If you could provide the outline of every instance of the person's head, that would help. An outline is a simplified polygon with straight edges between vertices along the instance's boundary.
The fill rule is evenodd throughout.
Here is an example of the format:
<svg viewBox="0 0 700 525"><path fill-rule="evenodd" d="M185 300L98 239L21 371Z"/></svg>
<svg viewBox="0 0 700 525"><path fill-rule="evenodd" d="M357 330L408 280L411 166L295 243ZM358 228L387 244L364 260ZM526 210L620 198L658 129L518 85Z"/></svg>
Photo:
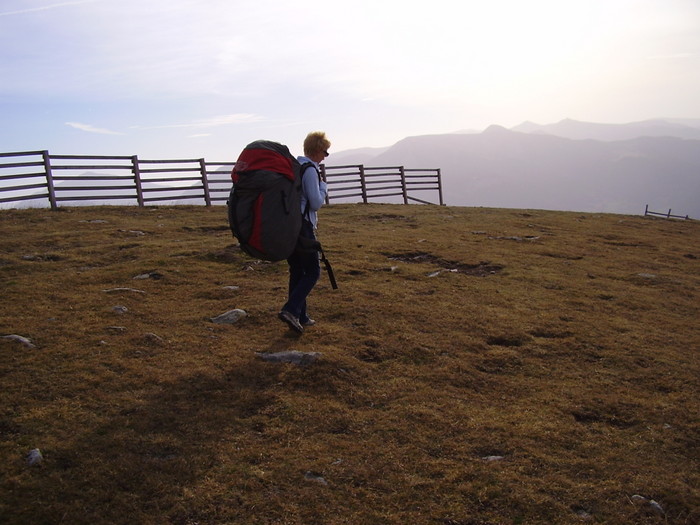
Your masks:
<svg viewBox="0 0 700 525"><path fill-rule="evenodd" d="M328 150L331 145L324 132L320 131L316 131L308 134L303 144L304 150L304 155L315 162L320 163L328 156Z"/></svg>

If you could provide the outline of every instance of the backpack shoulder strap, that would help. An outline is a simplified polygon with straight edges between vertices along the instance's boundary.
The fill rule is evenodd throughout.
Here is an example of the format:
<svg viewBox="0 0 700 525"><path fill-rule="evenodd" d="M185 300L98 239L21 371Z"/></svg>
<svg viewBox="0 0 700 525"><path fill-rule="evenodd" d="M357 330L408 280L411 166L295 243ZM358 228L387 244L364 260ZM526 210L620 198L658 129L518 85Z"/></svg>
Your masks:
<svg viewBox="0 0 700 525"><path fill-rule="evenodd" d="M302 164L300 168L300 176L303 186L303 177L305 172L307 168L312 167L321 181L321 177L319 172L315 165L311 162L307 162ZM307 199L306 205L302 215L304 219L309 219L310 215L309 214L310 206L308 198Z"/></svg>
<svg viewBox="0 0 700 525"><path fill-rule="evenodd" d="M306 162L301 165L300 170L300 175L303 180L303 176L307 168L312 167L317 174L320 180L320 174L314 163L310 162Z"/></svg>

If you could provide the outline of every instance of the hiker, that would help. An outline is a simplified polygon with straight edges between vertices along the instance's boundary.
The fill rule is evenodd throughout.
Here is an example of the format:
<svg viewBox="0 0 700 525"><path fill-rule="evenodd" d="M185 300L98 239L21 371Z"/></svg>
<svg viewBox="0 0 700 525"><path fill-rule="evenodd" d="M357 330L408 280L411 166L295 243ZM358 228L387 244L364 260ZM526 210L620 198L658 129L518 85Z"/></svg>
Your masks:
<svg viewBox="0 0 700 525"><path fill-rule="evenodd" d="M327 184L321 172L319 164L329 155L328 150L331 144L324 132L317 131L309 133L304 142L304 156L297 157L300 164L308 164L302 175L301 210L303 215L300 237L316 240L315 233L317 226L317 211L321 208L325 201L327 193ZM303 334L304 326L313 326L316 322L307 315L307 298L320 276L319 251L312 251L296 251L287 260L289 267L289 290L288 299L279 314L279 318L289 325L290 329Z"/></svg>

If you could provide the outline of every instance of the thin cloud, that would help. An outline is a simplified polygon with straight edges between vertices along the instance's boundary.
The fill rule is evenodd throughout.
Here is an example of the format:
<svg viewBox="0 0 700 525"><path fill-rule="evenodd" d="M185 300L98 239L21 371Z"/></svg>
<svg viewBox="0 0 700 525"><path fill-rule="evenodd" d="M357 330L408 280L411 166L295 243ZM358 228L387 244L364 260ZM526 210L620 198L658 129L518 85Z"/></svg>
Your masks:
<svg viewBox="0 0 700 525"><path fill-rule="evenodd" d="M65 2L43 6L19 10L4 12L0 12L0 16L7 16L16 15L48 10L56 8L93 3L101 0L79 0L77 1Z"/></svg>
<svg viewBox="0 0 700 525"><path fill-rule="evenodd" d="M193 121L189 123L175 124L145 127L139 126L132 126L136 129L156 129L179 128L202 128L215 127L224 125L241 124L245 124L255 122L259 122L265 120L262 116L248 113L238 113L236 114L222 115Z"/></svg>
<svg viewBox="0 0 700 525"><path fill-rule="evenodd" d="M71 127L87 132L92 133L114 135L124 135L124 133L114 131L104 128L100 128L87 124L75 122L66 122L65 124Z"/></svg>

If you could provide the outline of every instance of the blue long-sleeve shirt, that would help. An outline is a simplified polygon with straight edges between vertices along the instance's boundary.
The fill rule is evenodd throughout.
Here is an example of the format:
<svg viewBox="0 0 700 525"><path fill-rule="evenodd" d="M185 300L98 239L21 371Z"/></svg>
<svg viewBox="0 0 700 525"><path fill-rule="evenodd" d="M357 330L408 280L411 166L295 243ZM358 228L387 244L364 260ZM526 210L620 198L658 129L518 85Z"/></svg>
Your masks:
<svg viewBox="0 0 700 525"><path fill-rule="evenodd" d="M327 183L321 180L320 175L320 166L307 157L301 156L297 159L301 164L310 163L314 165L307 167L303 174L302 179L301 210L304 214L308 202L308 218L315 228L317 227L317 211L324 205L327 194Z"/></svg>

